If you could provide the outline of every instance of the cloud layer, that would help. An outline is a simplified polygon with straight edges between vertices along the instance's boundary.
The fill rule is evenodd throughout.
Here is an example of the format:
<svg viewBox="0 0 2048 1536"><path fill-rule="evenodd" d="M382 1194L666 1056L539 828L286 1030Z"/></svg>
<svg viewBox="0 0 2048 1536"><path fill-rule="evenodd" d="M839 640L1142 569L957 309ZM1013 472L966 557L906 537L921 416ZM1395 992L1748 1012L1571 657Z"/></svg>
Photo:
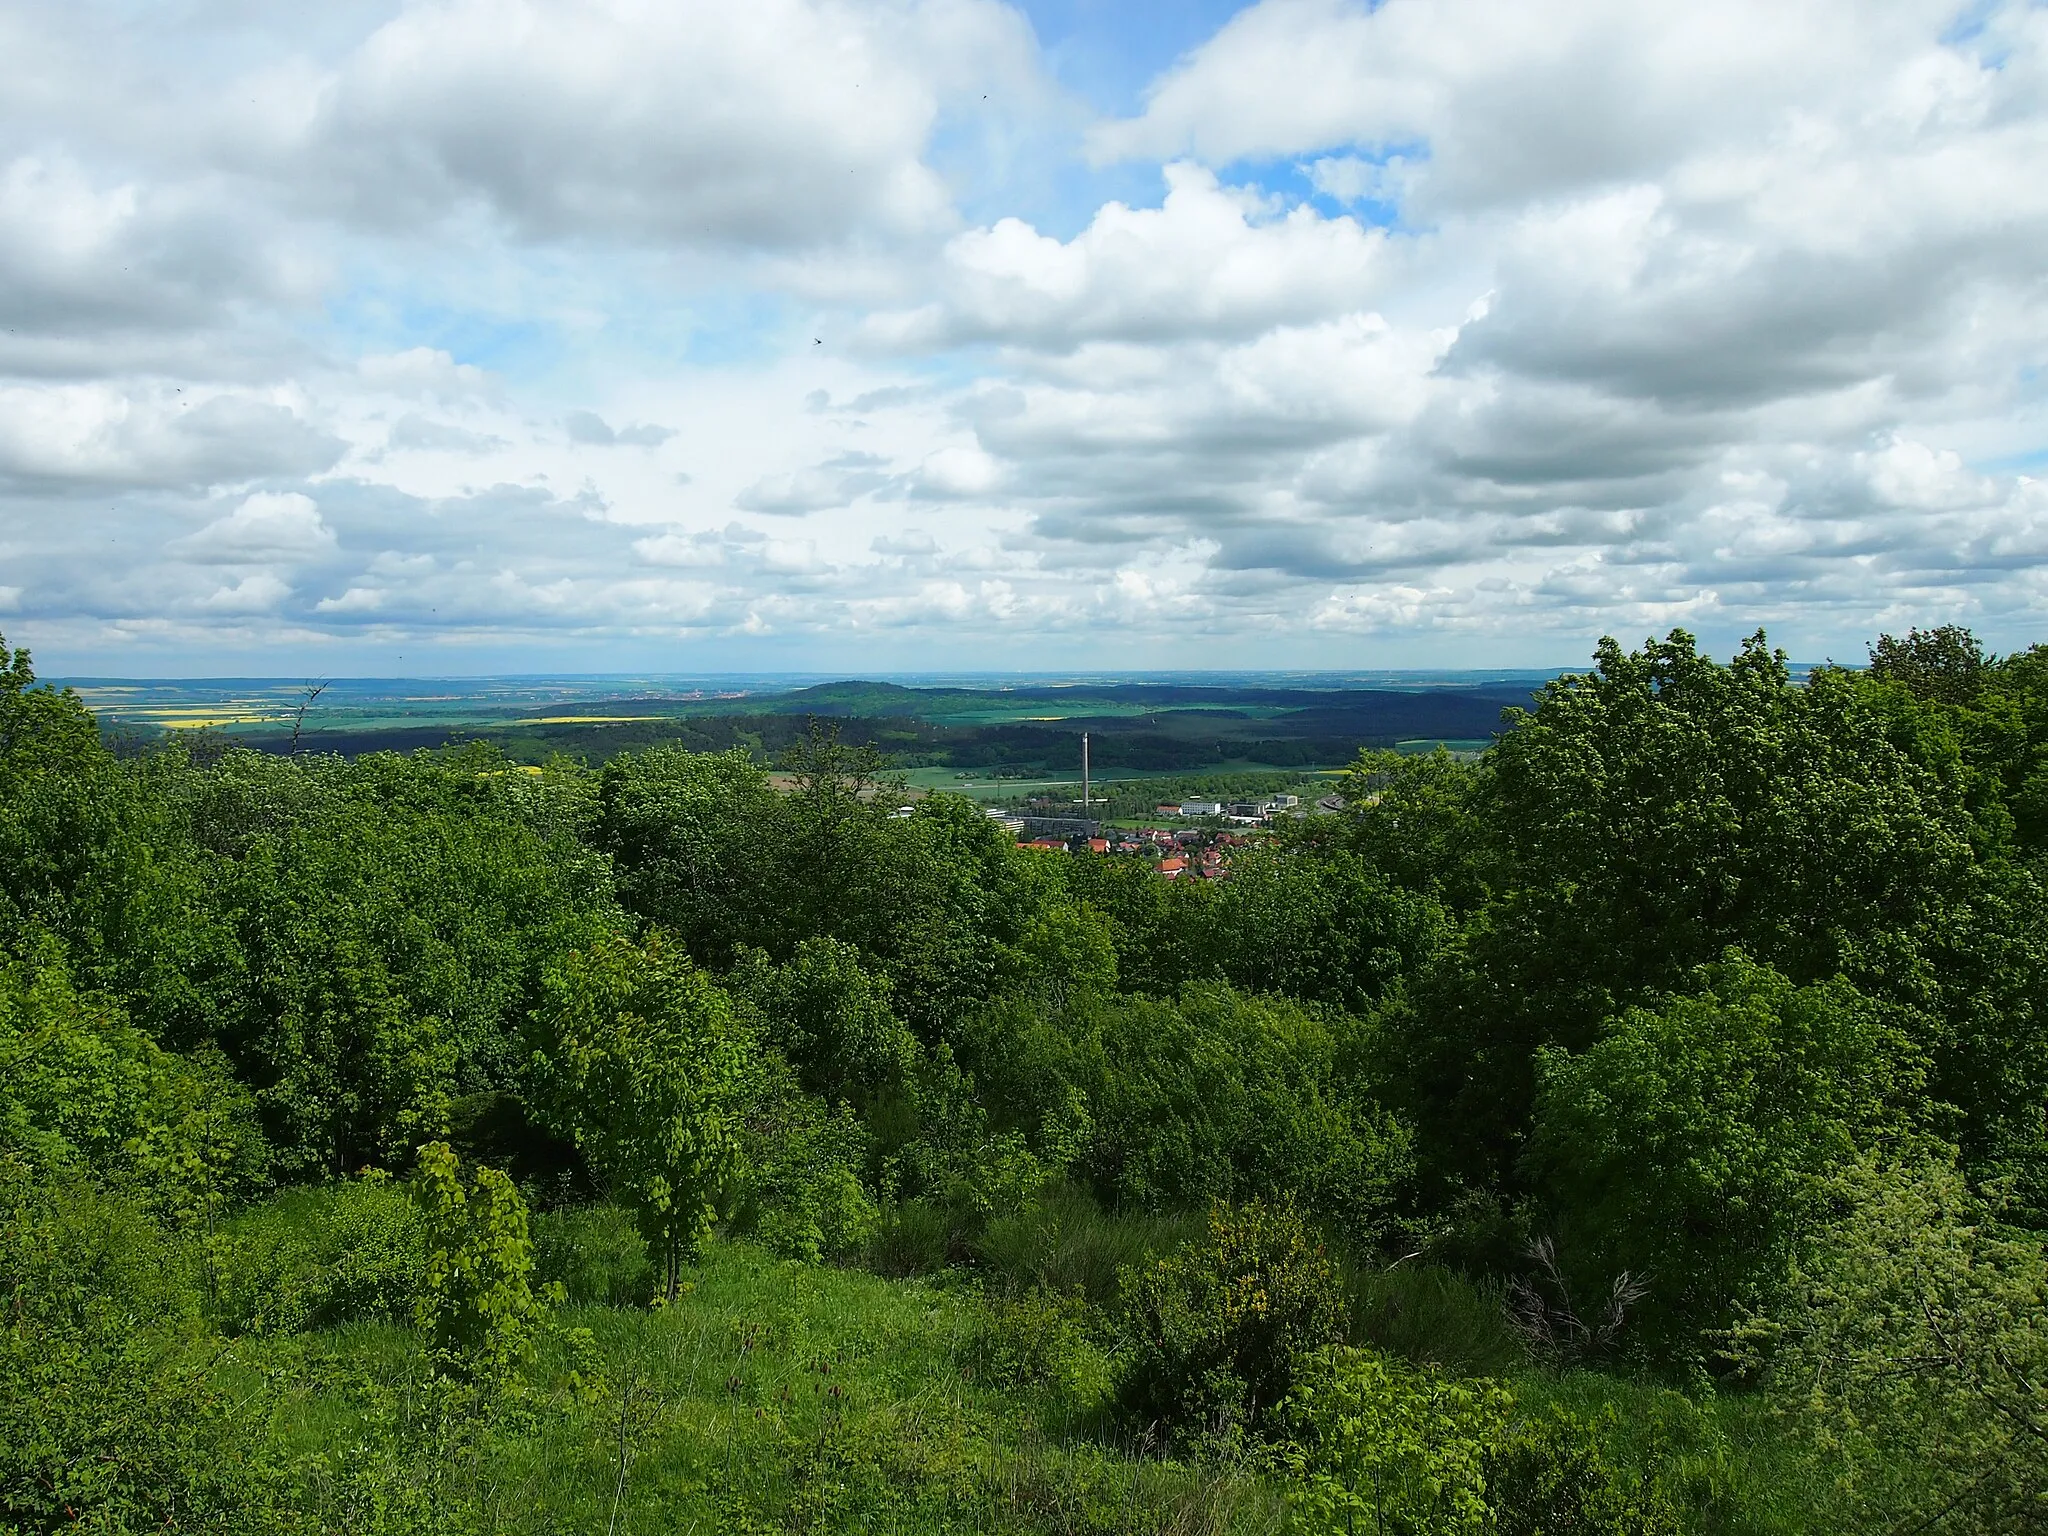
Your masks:
<svg viewBox="0 0 2048 1536"><path fill-rule="evenodd" d="M1062 85L1052 22L995 1L351 0L300 15L211 0L139 18L107 1L0 5L0 45L29 66L0 112L0 616L55 666L86 670L679 666L1367 665L1574 660L1597 634L1688 624L1720 642L1764 623L1801 654L1851 656L1879 628L1961 619L2004 646L2034 641L2047 573L2048 10L1867 0L1666 11L1607 0L1259 0L1155 79L1129 118L1099 119Z"/></svg>

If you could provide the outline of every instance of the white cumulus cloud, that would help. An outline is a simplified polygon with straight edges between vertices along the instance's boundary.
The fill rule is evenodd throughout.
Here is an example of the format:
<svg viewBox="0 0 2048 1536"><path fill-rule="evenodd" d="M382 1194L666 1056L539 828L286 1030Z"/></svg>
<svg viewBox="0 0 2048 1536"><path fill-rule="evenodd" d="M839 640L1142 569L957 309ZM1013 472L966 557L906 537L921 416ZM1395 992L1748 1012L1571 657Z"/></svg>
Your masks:
<svg viewBox="0 0 2048 1536"><path fill-rule="evenodd" d="M1801 653L1851 656L1876 628L1960 618L2001 646L2032 641L2048 590L2048 288L2048 10L2024 0L1822 0L1674 8L1601 0L1255 0L1162 70L1124 118L1102 118L1056 82L1116 34L1084 7L1035 13L990 0L343 0L317 8L20 0L0 13L10 86L0 110L0 593L14 633L65 658L174 670L220 652L281 665L295 647L521 648L522 665L671 657L679 639L729 645L733 662L864 664L849 635L962 666L1079 655L1236 665L1579 658L1592 635L1686 621L1723 640L1766 623Z"/></svg>

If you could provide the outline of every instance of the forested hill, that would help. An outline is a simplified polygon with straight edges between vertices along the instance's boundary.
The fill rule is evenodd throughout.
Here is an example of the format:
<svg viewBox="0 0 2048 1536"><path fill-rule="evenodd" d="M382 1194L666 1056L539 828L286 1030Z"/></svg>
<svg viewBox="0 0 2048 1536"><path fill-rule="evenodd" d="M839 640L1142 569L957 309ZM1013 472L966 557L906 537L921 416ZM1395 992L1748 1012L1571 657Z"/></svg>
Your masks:
<svg viewBox="0 0 2048 1536"><path fill-rule="evenodd" d="M882 682L846 681L815 685L763 699L762 712L916 718L940 721L954 718L984 719L995 711L1057 708L1065 718L1090 717L1116 719L1123 713L1202 708L1236 712L1259 710L1283 717L1304 714L1384 720L1388 730L1405 730L1421 722L1495 725L1501 707L1527 705L1530 689L1496 683L1416 688L1265 686L1249 683L1215 685L1157 682L1071 683L1054 688L914 687Z"/></svg>
<svg viewBox="0 0 2048 1536"><path fill-rule="evenodd" d="M488 741L410 754L109 749L77 695L38 685L25 651L0 657L0 1529L36 1531L633 1531L1990 1532L2040 1529L2048 1469L2048 647L1996 658L1950 627L1877 640L1869 668L1793 675L1760 635L1724 666L1680 632L1546 684L1479 755L1357 753L1335 814L1302 819L1242 852L1226 881L1166 881L1141 859L1020 849L973 803L936 793L905 813L865 792L885 766L874 746L818 723L724 752L653 747L521 773ZM883 707L870 685L836 685L772 718Z"/></svg>
<svg viewBox="0 0 2048 1536"><path fill-rule="evenodd" d="M1428 678L1400 687L1335 686L1241 678L1217 686L1157 681L990 684L968 687L846 681L712 697L654 679L533 680L524 691L547 695L520 707L504 698L519 685L399 684L358 680L321 692L300 715L305 692L255 680L219 684L85 685L88 699L103 700L114 732L219 720L237 743L282 754L308 750L349 755L484 741L516 760L534 764L560 754L598 764L618 753L665 745L717 752L740 746L769 761L804 733L808 718L832 718L848 743L874 745L905 767L1068 769L1078 763L1084 730L1102 767L1173 772L1244 762L1281 766L1340 766L1361 749L1417 741L1483 744L1499 729L1502 709L1529 705L1537 679Z"/></svg>

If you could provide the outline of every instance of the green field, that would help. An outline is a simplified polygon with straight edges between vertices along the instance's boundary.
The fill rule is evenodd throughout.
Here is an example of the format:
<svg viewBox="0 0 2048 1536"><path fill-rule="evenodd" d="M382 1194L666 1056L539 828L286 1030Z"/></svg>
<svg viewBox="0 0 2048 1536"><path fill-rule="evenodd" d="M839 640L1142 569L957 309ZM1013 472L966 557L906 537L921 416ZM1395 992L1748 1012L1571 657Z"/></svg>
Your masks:
<svg viewBox="0 0 2048 1536"><path fill-rule="evenodd" d="M1039 795L1070 794L1078 805L1083 783L1078 773L1068 776L1029 778L964 777L957 771L943 766L903 769L900 776L913 788L928 793L957 793L985 802L1013 801ZM1090 783L1099 796L1107 789L1154 784L1169 786L1192 795L1201 789L1200 783L1189 786L1187 781L1210 775L1235 775L1248 774L1300 776L1301 770L1247 762L1219 762L1185 773L1166 775L1130 770L1117 770L1091 775ZM1315 777L1335 777L1341 769L1315 770Z"/></svg>

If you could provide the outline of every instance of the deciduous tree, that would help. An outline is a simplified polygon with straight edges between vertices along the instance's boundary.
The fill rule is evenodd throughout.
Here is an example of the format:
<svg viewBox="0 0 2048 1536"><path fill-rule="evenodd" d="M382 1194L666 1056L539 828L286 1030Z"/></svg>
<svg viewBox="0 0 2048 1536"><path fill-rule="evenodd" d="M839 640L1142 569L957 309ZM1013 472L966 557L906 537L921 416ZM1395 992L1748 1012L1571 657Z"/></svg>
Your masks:
<svg viewBox="0 0 2048 1536"><path fill-rule="evenodd" d="M717 1196L738 1158L738 1121L746 1100L753 1042L736 1017L731 999L670 940L656 933L643 944L613 939L563 957L546 975L531 1076L542 1111L557 1131L572 1140L611 1195L633 1210L649 1247L663 1268L666 1295L675 1296L682 1266L711 1227Z"/></svg>

